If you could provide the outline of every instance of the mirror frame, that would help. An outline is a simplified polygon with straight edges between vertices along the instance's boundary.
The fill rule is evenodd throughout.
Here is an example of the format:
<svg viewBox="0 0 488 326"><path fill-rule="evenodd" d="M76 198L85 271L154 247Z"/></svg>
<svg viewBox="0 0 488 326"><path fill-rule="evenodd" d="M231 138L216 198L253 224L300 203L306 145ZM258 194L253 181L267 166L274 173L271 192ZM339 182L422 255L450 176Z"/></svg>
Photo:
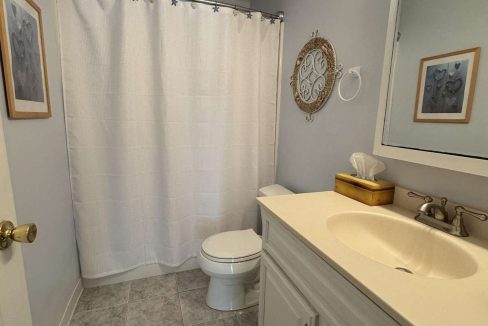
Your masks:
<svg viewBox="0 0 488 326"><path fill-rule="evenodd" d="M398 26L398 18L401 0L390 0L390 6L383 67L380 93L373 153L378 156L420 164L459 172L488 177L488 160L466 157L458 155L433 152L383 145L383 137L386 113L388 105L388 97L390 82L390 78L394 53L395 36Z"/></svg>

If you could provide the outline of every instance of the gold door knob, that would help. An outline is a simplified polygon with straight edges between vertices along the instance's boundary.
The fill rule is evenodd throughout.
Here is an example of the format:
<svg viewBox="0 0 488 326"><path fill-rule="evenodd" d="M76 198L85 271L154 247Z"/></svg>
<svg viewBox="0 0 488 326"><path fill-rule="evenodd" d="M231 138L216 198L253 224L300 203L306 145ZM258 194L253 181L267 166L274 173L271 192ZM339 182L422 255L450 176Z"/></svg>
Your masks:
<svg viewBox="0 0 488 326"><path fill-rule="evenodd" d="M9 221L0 221L0 250L3 250L9 248L13 241L25 243L32 243L35 239L37 235L37 226L34 224L26 224L15 227L13 223Z"/></svg>

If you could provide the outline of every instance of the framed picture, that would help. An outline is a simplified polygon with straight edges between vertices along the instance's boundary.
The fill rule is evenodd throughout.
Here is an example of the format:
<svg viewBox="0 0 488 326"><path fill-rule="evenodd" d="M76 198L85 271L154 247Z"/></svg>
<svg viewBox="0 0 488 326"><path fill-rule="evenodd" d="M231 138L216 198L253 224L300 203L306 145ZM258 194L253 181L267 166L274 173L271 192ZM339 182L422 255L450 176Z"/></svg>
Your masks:
<svg viewBox="0 0 488 326"><path fill-rule="evenodd" d="M47 71L45 55L41 10L32 0L0 0L0 40L2 55L3 73L9 114L9 118L47 118L51 116Z"/></svg>
<svg viewBox="0 0 488 326"><path fill-rule="evenodd" d="M469 123L471 114L480 57L480 48L474 48L461 51L425 58L421 60L417 90L416 105L414 116L414 122L420 122L445 123Z"/></svg>

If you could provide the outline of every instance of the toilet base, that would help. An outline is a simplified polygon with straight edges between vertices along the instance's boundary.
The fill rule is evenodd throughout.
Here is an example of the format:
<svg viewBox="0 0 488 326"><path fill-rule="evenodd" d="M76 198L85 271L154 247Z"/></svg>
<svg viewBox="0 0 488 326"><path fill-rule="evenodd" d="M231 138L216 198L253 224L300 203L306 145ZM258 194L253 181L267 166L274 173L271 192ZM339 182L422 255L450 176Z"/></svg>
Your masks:
<svg viewBox="0 0 488 326"><path fill-rule="evenodd" d="M209 307L216 310L225 311L231 311L243 309L257 305L259 301L259 282L245 283L237 281L234 279L211 277L206 302Z"/></svg>

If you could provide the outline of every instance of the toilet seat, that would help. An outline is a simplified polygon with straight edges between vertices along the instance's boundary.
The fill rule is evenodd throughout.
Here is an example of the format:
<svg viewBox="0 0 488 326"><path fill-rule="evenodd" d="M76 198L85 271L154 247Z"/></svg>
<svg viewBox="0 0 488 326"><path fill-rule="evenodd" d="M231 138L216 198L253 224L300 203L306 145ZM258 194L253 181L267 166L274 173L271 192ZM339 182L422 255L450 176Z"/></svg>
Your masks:
<svg viewBox="0 0 488 326"><path fill-rule="evenodd" d="M248 230L232 231L216 234L208 238L202 243L201 252L202 256L212 261L220 263L234 263L252 260L260 258L262 247L262 239L251 229Z"/></svg>
<svg viewBox="0 0 488 326"><path fill-rule="evenodd" d="M204 257L211 261L219 263L236 263L243 262L260 258L261 256L261 252L256 253L256 254L244 257L236 258L220 258L209 255L209 254L202 250L201 253Z"/></svg>

